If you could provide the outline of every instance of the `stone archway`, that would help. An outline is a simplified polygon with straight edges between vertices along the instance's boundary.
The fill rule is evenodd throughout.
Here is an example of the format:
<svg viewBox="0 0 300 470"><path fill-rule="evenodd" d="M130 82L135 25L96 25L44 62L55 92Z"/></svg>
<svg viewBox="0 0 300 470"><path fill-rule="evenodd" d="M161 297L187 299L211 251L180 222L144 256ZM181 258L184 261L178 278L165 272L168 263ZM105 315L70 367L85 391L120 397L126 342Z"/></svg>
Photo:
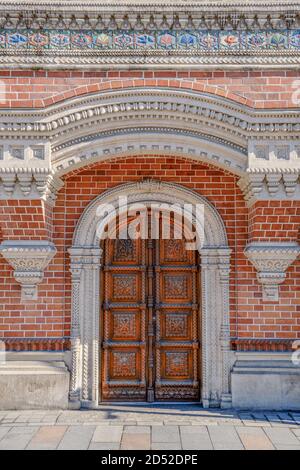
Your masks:
<svg viewBox="0 0 300 470"><path fill-rule="evenodd" d="M202 204L204 208L204 243L199 249L201 260L201 311L202 335L202 354L201 401L204 407L215 406L227 407L231 406L230 381L230 344L229 321L229 288L230 254L225 228L222 219L216 210L207 200L196 193L179 185L150 180L121 185L102 194L91 202L83 213L77 225L73 239L73 244L69 251L71 261L72 287L72 326L71 330L72 354L70 397L70 407L97 407L100 399L99 394L99 309L100 269L102 253L99 243L99 218L97 212L98 204L107 204L111 209L111 217L115 216L115 208L119 207L119 197L126 196L128 203L159 204L169 203L188 204Z"/></svg>

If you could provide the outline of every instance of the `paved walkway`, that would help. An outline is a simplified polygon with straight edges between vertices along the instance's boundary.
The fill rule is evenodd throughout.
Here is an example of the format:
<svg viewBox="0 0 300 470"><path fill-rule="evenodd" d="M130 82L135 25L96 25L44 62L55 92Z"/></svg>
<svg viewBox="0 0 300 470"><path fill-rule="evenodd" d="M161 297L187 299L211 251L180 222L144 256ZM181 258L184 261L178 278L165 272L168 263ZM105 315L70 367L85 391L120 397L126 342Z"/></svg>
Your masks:
<svg viewBox="0 0 300 470"><path fill-rule="evenodd" d="M300 412L249 412L210 410L205 410L195 405L126 406L108 405L96 411L39 411L0 411L0 450L7 449L84 449L107 450L151 449L156 450L249 449L300 449Z"/></svg>

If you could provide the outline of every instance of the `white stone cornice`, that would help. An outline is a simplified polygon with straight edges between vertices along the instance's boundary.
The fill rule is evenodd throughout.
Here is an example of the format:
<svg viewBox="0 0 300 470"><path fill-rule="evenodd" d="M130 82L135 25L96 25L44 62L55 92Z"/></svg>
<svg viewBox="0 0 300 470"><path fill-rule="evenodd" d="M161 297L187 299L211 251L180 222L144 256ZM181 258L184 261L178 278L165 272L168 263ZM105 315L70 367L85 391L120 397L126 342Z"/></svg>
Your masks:
<svg viewBox="0 0 300 470"><path fill-rule="evenodd" d="M45 241L3 241L0 246L0 252L9 264L13 267L15 280L21 284L21 301L36 300L37 298L37 286L43 279L44 275L44 271L56 253L56 249L53 243Z"/></svg>
<svg viewBox="0 0 300 470"><path fill-rule="evenodd" d="M257 278L263 289L263 301L268 302L277 302L279 299L279 291L278 286L283 283L286 277L286 271L291 264L295 261L300 253L300 246L296 243L272 243L254 242L249 244L248 244L245 250L245 255L253 265L257 271Z"/></svg>

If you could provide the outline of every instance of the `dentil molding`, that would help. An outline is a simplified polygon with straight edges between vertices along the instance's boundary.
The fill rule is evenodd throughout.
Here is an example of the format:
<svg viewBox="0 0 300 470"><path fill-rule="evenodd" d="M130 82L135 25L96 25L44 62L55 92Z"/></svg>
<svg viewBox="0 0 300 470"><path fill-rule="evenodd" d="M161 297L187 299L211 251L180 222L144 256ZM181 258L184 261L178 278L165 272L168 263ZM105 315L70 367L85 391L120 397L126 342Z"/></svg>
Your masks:
<svg viewBox="0 0 300 470"><path fill-rule="evenodd" d="M288 268L297 258L300 253L300 246L296 243L272 243L255 242L248 244L245 250L245 255L253 265L257 271L257 278L263 289L263 301L268 302L278 302L279 298L279 285L283 283L286 277L286 272Z"/></svg>
<svg viewBox="0 0 300 470"><path fill-rule="evenodd" d="M61 177L84 166L113 158L121 158L128 155L148 154L179 155L212 164L240 176L239 184L248 205L263 199L289 199L300 200L299 174L300 170L300 148L299 144L300 128L298 113L293 110L273 110L266 113L221 97L189 90L145 87L132 90L126 89L91 94L67 100L40 110L0 110L0 199L24 199L41 198L54 204L56 192L63 186Z"/></svg>
<svg viewBox="0 0 300 470"><path fill-rule="evenodd" d="M44 275L44 271L56 253L56 249L53 243L45 241L37 241L32 240L28 241L3 241L0 246L0 252L6 260L14 269L14 277L17 282L21 284L21 301L36 300L38 295L37 292L37 286L43 279Z"/></svg>

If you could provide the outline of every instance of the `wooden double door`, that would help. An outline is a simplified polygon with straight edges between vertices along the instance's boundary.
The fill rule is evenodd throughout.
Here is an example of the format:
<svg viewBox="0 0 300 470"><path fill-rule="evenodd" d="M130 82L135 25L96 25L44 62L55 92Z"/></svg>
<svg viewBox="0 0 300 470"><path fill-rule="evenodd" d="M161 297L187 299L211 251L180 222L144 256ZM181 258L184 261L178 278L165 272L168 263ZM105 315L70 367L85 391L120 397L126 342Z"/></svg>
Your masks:
<svg viewBox="0 0 300 470"><path fill-rule="evenodd" d="M198 256L195 251L186 250L185 240L171 239L146 240L118 239L105 241L101 291L103 295L101 302L100 329L102 337L100 387L102 401L198 401L200 385L200 357L199 281Z"/></svg>

